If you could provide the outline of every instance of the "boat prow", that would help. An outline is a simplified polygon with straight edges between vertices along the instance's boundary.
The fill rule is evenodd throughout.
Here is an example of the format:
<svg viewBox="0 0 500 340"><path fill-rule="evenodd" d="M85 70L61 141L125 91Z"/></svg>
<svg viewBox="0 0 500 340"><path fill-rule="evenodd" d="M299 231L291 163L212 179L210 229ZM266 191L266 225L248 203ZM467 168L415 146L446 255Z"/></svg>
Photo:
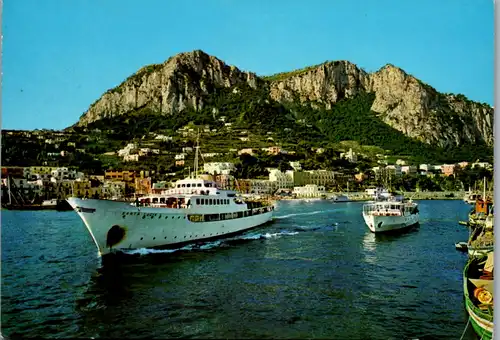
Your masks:
<svg viewBox="0 0 500 340"><path fill-rule="evenodd" d="M472 325L474 330L481 339L493 339L494 316L493 307L494 283L493 274L494 252L489 252L487 256L482 258L472 257L466 265L463 274L463 285L466 311L469 315L469 320Z"/></svg>

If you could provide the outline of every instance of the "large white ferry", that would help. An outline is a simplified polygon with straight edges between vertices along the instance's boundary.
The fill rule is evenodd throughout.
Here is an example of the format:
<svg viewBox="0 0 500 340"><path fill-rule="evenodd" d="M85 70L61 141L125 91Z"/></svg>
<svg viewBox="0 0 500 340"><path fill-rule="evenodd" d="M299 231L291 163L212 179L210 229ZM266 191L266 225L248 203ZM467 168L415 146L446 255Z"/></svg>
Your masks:
<svg viewBox="0 0 500 340"><path fill-rule="evenodd" d="M271 220L273 215L274 207L271 202L261 201L246 201L237 196L237 192L230 190L220 190L214 181L197 177L197 153L195 159L195 176L176 181L174 188L166 190L159 194L142 197L133 203L108 200L94 199L69 198L68 202L79 215L86 226L96 245L101 256L109 253L131 249L161 247L177 247L183 244L209 240L229 236L261 225Z"/></svg>
<svg viewBox="0 0 500 340"><path fill-rule="evenodd" d="M371 232L378 233L391 231L410 227L419 223L419 213L417 203L410 201L406 201L401 197L397 198L391 197L387 199L368 203L363 206L363 216L364 220Z"/></svg>

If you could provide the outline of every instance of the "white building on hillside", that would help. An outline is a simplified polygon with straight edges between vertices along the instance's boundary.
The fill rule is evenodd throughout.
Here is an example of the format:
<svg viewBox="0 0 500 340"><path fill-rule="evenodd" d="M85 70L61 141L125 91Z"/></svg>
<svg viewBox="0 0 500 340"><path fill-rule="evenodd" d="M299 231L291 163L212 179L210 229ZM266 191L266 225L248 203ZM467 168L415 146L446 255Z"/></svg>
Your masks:
<svg viewBox="0 0 500 340"><path fill-rule="evenodd" d="M270 169L269 172L269 181L273 183L275 190L286 188L292 188L294 184L293 182L293 178L287 173L283 173L278 169Z"/></svg>
<svg viewBox="0 0 500 340"><path fill-rule="evenodd" d="M300 187L294 187L293 192L297 197L320 197L320 196L325 194L326 192L325 187L323 186L319 186L315 184L307 184L307 185Z"/></svg>
<svg viewBox="0 0 500 340"><path fill-rule="evenodd" d="M230 162L207 162L209 163L204 163L203 168L204 166L204 171L212 175L219 174L229 175L232 171L236 170L236 168L234 164Z"/></svg>
<svg viewBox="0 0 500 340"><path fill-rule="evenodd" d="M300 162L296 161L291 161L289 162L290 166L294 169L292 170L298 171L302 170L302 168Z"/></svg>
<svg viewBox="0 0 500 340"><path fill-rule="evenodd" d="M135 149L137 148L137 145L134 143L128 143L125 148L118 150L118 156L123 157L129 154Z"/></svg>

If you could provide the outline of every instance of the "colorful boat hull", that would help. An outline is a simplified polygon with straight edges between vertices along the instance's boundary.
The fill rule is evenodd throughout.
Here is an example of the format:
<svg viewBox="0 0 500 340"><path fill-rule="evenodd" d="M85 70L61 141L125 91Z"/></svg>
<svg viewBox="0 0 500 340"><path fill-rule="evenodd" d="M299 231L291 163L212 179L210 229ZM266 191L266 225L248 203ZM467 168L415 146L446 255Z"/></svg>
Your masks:
<svg viewBox="0 0 500 340"><path fill-rule="evenodd" d="M493 318L493 313L491 314L483 312L479 307L475 306L473 302L470 297L470 293L468 285L468 274L471 261L477 261L480 259L473 259L466 264L463 273L463 284L465 304L466 309L469 316L469 321L477 335L484 340L493 338L493 331L494 327Z"/></svg>

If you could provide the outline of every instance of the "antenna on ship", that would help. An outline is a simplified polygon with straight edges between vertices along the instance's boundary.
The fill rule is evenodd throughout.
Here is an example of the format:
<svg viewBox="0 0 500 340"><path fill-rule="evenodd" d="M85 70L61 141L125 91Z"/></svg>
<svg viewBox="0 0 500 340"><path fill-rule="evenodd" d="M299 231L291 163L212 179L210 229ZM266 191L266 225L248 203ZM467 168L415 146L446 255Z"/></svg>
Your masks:
<svg viewBox="0 0 500 340"><path fill-rule="evenodd" d="M199 143L199 130L198 128L197 138L197 142L195 148L194 168L194 178L197 178L198 176L198 161Z"/></svg>

